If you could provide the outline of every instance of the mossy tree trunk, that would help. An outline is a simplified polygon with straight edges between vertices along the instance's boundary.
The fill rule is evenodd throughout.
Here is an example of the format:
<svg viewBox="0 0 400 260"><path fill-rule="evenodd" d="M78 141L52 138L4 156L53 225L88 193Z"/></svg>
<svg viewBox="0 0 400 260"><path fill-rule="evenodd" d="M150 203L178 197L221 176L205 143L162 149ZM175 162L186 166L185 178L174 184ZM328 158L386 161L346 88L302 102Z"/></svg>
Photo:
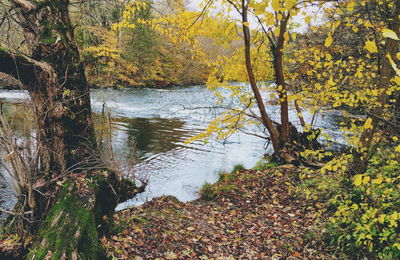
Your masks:
<svg viewBox="0 0 400 260"><path fill-rule="evenodd" d="M29 234L37 235L27 258L40 259L51 256L52 259L62 259L64 255L70 259L97 259L101 254L98 236L106 231L107 215L112 214L118 201L123 200L141 191L131 182L122 180L112 172L104 170L95 170L99 164L96 141L91 112L89 89L77 47L74 42L74 34L68 12L69 0L11 0L17 10L19 23L23 29L26 42L30 49L30 54L14 54L4 49L0 49L0 71L10 74L21 81L30 94L37 120L37 129L38 163L26 173L27 179L21 189L24 193L18 206L30 214L21 218L24 235Z"/></svg>
<svg viewBox="0 0 400 260"><path fill-rule="evenodd" d="M71 178L67 179L55 198L55 203L50 209L48 214L41 224L33 244L29 249L29 253L25 259L101 259L105 258L103 250L99 239L103 236L110 234L110 224L114 210L119 200L124 200L139 192L143 191L143 186L134 190L131 182L127 181L121 181L114 173L106 171L92 171L90 180L86 175L76 174Z"/></svg>

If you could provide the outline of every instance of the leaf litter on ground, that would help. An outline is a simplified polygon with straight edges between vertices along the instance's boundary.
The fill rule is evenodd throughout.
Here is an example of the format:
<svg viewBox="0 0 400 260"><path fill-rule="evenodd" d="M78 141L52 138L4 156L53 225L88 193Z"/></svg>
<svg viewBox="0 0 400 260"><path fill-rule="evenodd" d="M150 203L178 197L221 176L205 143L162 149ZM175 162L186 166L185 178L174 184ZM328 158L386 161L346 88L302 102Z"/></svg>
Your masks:
<svg viewBox="0 0 400 260"><path fill-rule="evenodd" d="M156 198L140 206L127 209L115 214L114 219L114 234L109 238L103 238L102 242L110 258L117 259L324 259L331 258L324 253L322 240L315 238L321 236L321 230L318 219L314 217L313 205L291 191L292 183L294 182L293 173L297 169L289 167L282 167L277 170L271 169L262 171L250 170L241 170L235 173L235 178L228 178L213 185L217 192L212 200L199 199L192 202L184 203L171 196L167 196ZM230 189L217 189L229 185Z"/></svg>

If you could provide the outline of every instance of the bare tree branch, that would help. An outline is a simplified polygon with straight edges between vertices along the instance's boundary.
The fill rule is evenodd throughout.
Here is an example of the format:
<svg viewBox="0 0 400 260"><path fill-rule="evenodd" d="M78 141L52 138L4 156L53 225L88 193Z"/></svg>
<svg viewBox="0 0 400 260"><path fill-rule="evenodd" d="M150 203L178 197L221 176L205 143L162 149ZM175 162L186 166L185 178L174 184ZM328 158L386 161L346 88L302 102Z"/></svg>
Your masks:
<svg viewBox="0 0 400 260"><path fill-rule="evenodd" d="M204 7L201 12L193 22L187 29L187 30L191 28L205 13L209 5L210 6L212 4L213 0L209 0Z"/></svg>
<svg viewBox="0 0 400 260"><path fill-rule="evenodd" d="M18 7L22 9L26 12L28 12L32 11L36 9L36 5L34 5L31 1L23 0L11 0L11 2L15 4Z"/></svg>

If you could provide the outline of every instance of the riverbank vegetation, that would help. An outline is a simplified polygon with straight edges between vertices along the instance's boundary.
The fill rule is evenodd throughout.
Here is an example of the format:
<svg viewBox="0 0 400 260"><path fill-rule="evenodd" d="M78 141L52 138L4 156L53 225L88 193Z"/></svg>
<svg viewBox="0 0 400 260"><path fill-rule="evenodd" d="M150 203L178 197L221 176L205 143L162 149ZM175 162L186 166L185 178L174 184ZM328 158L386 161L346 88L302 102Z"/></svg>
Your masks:
<svg viewBox="0 0 400 260"><path fill-rule="evenodd" d="M19 84L29 93L34 126L27 139L16 138L6 116L0 116L1 145L18 193L18 201L13 210L1 210L9 215L3 223L0 243L1 257L39 259L163 258L167 259L270 258L366 258L396 259L400 257L400 51L400 2L394 0L294 1L207 0L197 9L179 1L91 1L71 2L67 0L48 1L6 0L1 2L0 72L19 80ZM237 166L231 173L222 173L217 183L204 185L196 202L182 203L169 196L155 199L141 206L114 213L116 205L145 190L146 181L141 186L105 163L94 127L90 99L90 86L166 86L204 83L218 100L219 112L206 130L187 140L227 139L239 131L256 136L273 147L272 152L250 171ZM337 127L341 132L341 140L336 140L317 124L321 113L333 110L339 112ZM261 131L248 133L248 125L255 125Z"/></svg>

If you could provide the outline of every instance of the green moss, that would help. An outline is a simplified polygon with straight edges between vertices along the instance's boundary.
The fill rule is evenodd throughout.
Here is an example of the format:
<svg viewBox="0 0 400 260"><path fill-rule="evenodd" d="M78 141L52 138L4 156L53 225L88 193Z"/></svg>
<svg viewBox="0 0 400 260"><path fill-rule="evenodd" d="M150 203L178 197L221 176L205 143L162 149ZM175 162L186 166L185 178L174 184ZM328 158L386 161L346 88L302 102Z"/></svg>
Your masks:
<svg viewBox="0 0 400 260"><path fill-rule="evenodd" d="M38 232L38 242L33 246L31 251L28 256L28 259L43 259L47 254L49 249L52 253L51 259L61 259L64 252L66 252L67 257L71 259L72 250L77 249L79 256L83 259L98 259L101 251L101 247L98 238L95 221L94 214L83 206L78 198L74 194L64 191L59 196L59 202L53 208ZM41 245L42 240L47 242Z"/></svg>
<svg viewBox="0 0 400 260"><path fill-rule="evenodd" d="M95 192L95 193L100 192L101 186L102 188L105 183L106 185L106 179L100 174L92 174L89 179L88 184L89 188Z"/></svg>
<svg viewBox="0 0 400 260"><path fill-rule="evenodd" d="M53 34L53 26L50 20L43 20L42 19L41 24L43 28L43 31L41 35L40 34L42 43L47 44L51 44L55 42L56 41L56 37Z"/></svg>
<svg viewBox="0 0 400 260"><path fill-rule="evenodd" d="M79 252L83 252L81 256L85 257L88 259L97 259L102 253L103 248L100 244L94 220L94 219L93 215L92 218L87 219L89 220L86 230L85 234L78 245L78 250Z"/></svg>

